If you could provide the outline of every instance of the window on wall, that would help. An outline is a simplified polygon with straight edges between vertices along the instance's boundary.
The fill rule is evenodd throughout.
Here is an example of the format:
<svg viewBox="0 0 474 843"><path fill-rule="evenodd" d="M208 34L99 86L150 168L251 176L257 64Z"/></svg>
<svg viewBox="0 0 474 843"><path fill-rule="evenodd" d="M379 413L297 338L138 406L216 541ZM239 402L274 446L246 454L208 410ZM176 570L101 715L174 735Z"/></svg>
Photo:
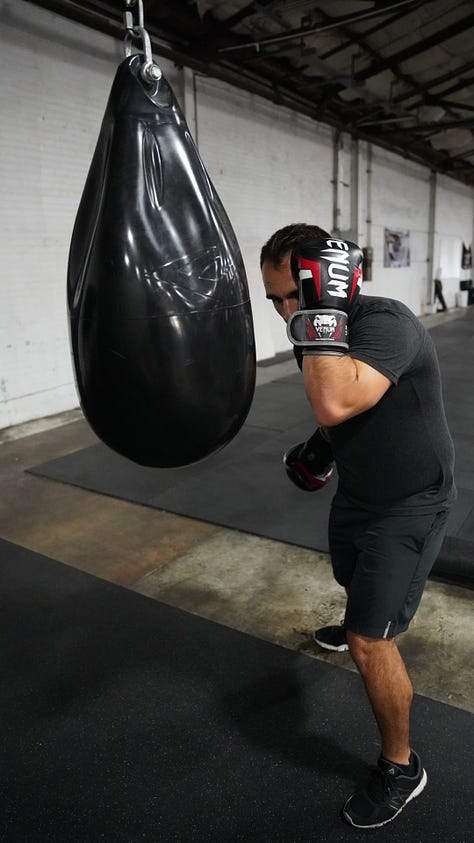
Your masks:
<svg viewBox="0 0 474 843"><path fill-rule="evenodd" d="M461 238L455 237L440 237L439 267L437 275L440 279L455 278L459 277L460 273L462 254L462 242Z"/></svg>

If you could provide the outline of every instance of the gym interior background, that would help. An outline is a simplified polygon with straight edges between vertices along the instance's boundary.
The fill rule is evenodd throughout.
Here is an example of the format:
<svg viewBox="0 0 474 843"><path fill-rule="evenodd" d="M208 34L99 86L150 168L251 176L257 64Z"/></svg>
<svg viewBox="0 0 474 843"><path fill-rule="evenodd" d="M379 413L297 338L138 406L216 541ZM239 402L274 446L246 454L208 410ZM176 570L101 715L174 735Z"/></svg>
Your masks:
<svg viewBox="0 0 474 843"><path fill-rule="evenodd" d="M160 66L179 99L192 134L237 235L249 279L259 361L289 349L284 328L265 301L259 273L259 248L274 229L296 220L311 219L373 250L372 280L364 285L367 294L397 296L419 316L432 306L434 278L440 278L447 306L453 308L460 281L471 277L471 270L461 270L462 245L473 241L473 186L366 141L354 140L350 134L231 85L160 57ZM22 0L1 0L2 118L2 254L8 282L2 289L2 365L0 399L0 429L70 409L77 405L69 349L64 282L71 231L116 68L122 57L120 3L33 3ZM470 59L471 41L467 30L407 62L408 71L426 61L433 76L443 74L444 64L463 64ZM419 7L414 20L423 26L414 41L449 26L448 11L457 21L468 14L471 3L436 3L440 16ZM42 7L47 5L70 11L96 6L100 23L107 7L115 8L117 39ZM384 269L384 231L410 231L410 267ZM462 128L445 130L444 144L453 144L453 131L460 133L461 151L468 151L472 138L464 110ZM367 82L367 103L372 109L381 75L384 90L391 92L387 70ZM372 4L342 3L331 15L361 10ZM341 35L331 30L320 35L327 51ZM456 97L474 107L464 87ZM313 6L308 3L291 3L297 12ZM197 13L194 4L176 4L176 16L181 5ZM389 53L400 43L400 33Z"/></svg>
<svg viewBox="0 0 474 843"><path fill-rule="evenodd" d="M283 691L273 675L259 681L260 658L286 676L286 656L275 649L255 657L254 686L229 689L226 704L234 719L211 752L214 734L193 738L194 698L218 685L226 670L221 654L243 676L254 655L235 661L242 639L224 640L223 630L236 630L304 659L333 671L325 675L314 728L323 722L327 741L321 775L337 809L341 768L330 761L345 726L332 716L335 699L363 721L345 736L354 753L366 761L365 704L356 685L343 686L339 673L356 680L349 655L320 653L310 637L314 628L340 619L345 599L333 581L326 553L179 511L180 484L167 480L173 504L160 506L158 475L140 475L141 497L111 486L103 495L88 486L81 463L73 481L58 482L57 462L89 453L89 472L104 473L100 445L82 417L72 375L66 306L66 272L72 229L115 71L123 56L122 4L95 0L0 0L2 280L1 284L0 475L4 491L0 512L0 540L14 544L12 567L22 570L22 548L60 562L58 569L38 556L33 581L21 580L22 605L8 577L1 600L5 630L20 623L27 650L13 649L5 684L18 713L16 778L12 775L6 840L250 840L306 841L313 828L314 771L312 757L293 746L299 728L294 709L292 679ZM180 102L192 134L237 235L249 279L257 347L257 391L268 388L265 408L257 395L247 442L255 430L281 433L281 454L289 445L282 420L286 409L279 390L289 388L301 431L312 428L311 414L292 381L295 371L283 325L265 299L259 271L259 247L276 228L295 221L313 221L372 249L371 279L364 282L363 293L398 297L439 334L442 350L454 348L458 329L462 347L448 366L454 412L468 454L461 479L465 490L455 524L473 532L471 491L474 487L472 458L472 309L459 294L473 274L461 256L473 243L474 178L472 40L474 21L471 2L398 3L346 2L162 3L145 0L145 24L153 35L154 55ZM446 791L458 798L464 758L472 757L473 667L472 588L435 577L429 581L419 613L400 645L417 690L416 726L433 723L443 754L456 749L459 764ZM326 102L312 113L307 103L316 88L298 77L302 65L313 63L317 92L330 82L351 89L341 57L332 68L320 57L339 49L348 36L334 27L282 49L283 70L276 52L265 63L265 45L250 65L207 59L194 22L210 12L222 26L230 16L236 23L226 46L329 25L332 19L391 6L395 37L381 19L345 24L355 32L370 28L387 65L345 98L331 88ZM143 701L153 690L153 704L163 693L163 684L138 679L142 641L124 644L129 624L137 631L144 617L150 625L148 641L161 638L182 672L181 700L171 699L177 713L188 694L191 706L182 715L200 785L184 776L182 733L171 730L166 764L185 783L190 799L167 792L170 825L156 837L157 817L150 808L133 816L129 806L149 792L166 739L153 744ZM114 646L124 648L142 706L118 690L108 715L96 710L92 733L81 719L82 743L74 730L78 701L95 699L86 665L102 658L108 688L123 671ZM452 828L425 829L419 807L393 834L394 839L468 843L472 804L465 800L451 816ZM213 462L203 482L191 475L196 503L211 486L216 508L234 479L243 481L245 465L231 469L224 452L225 471ZM251 765L275 751L256 798L245 753L231 755L236 722L249 728L244 741L258 744ZM272 506L300 493L286 488L279 459L263 447L259 456L275 477L266 493L262 515L275 522ZM137 788L111 820L122 796L122 746L111 749L116 734L129 734L137 741L139 759L127 748L127 764ZM387 232L409 233L409 266L383 266ZM232 798L221 793L228 767L208 786L199 758L219 768L219 751L234 769ZM424 113L394 110L394 101L409 79L416 79ZM142 602L124 609L115 591L102 590L94 576L138 599L143 594L165 614L158 620ZM110 781L84 772L91 733ZM269 706L284 740L260 746ZM292 790L293 808L267 807L267 793ZM190 617L218 622L204 653L201 627L190 626ZM448 311L437 314L433 279L441 280ZM275 785L274 770L285 770L289 757L299 773ZM203 832L198 820L222 811L222 824ZM43 720L16 702L37 696ZM353 73L372 60L358 42ZM327 828L320 840L346 840L345 832ZM147 777L143 783L143 733L149 743ZM32 604L41 607L39 626L29 620ZM241 440L228 447L235 465L249 454L234 455ZM407 50L413 53L398 64L388 59ZM31 678L33 642L37 667L36 684ZM79 660L82 679L68 678ZM86 616L87 595L99 605ZM312 689L304 703L308 712L316 699ZM374 116L383 135L370 136ZM244 9L259 15L246 26ZM87 576L70 582L64 570ZM189 612L180 620L167 607ZM74 764L67 756L68 740L74 748ZM261 718L248 727L249 710ZM246 485L236 488L246 506ZM56 730L58 717L71 731ZM108 691L101 686L96 699L106 699ZM216 673L203 663L216 659ZM430 89L428 80L447 79ZM327 811L316 815L323 828Z"/></svg>

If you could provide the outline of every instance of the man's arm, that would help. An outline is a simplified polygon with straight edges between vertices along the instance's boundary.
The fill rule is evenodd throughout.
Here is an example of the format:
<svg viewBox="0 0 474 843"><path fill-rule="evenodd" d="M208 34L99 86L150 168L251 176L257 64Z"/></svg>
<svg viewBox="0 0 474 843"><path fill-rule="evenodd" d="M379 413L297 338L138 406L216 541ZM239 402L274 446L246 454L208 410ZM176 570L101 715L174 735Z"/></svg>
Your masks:
<svg viewBox="0 0 474 843"><path fill-rule="evenodd" d="M300 310L293 313L287 323L288 336L295 346L301 348L303 359L302 369L307 396L320 425L330 427L341 423L373 407L391 386L391 380L372 366L350 355L351 343L349 327L349 315L358 297L361 280L362 251L356 244L337 239L321 239L300 244L291 254L291 268L293 276L298 285ZM374 345L375 324L368 331L369 348ZM382 340L382 352L386 342L379 332L378 341Z"/></svg>
<svg viewBox="0 0 474 843"><path fill-rule="evenodd" d="M303 360L303 375L306 392L316 418L321 425L330 427L338 424L373 407L382 397L392 384L389 378L367 364L350 356L349 354L339 356L317 355L304 355Z"/></svg>

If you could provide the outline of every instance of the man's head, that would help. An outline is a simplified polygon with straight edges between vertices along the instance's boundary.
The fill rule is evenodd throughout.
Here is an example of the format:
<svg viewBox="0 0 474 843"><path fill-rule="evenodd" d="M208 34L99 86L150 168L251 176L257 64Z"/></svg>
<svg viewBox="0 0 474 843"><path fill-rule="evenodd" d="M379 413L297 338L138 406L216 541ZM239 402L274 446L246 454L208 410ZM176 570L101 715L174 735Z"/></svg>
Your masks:
<svg viewBox="0 0 474 843"><path fill-rule="evenodd" d="M262 247L260 258L260 263L264 285L268 299L272 301L276 310L286 322L289 318L299 307L298 296L298 285L292 274L290 262L292 250L297 246L305 241L331 237L329 233L318 226L301 223L296 223L277 230Z"/></svg>

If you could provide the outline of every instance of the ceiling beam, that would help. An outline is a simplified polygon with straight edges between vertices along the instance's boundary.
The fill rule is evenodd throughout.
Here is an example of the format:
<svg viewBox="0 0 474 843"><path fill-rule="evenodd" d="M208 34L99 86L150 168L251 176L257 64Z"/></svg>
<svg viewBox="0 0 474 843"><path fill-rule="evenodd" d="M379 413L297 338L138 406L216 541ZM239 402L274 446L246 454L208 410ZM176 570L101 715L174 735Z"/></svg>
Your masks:
<svg viewBox="0 0 474 843"><path fill-rule="evenodd" d="M474 26L474 13L465 17L448 27L439 30L430 37L418 41L413 45L392 55L386 59L382 57L371 63L368 68L355 74L356 81L364 81L376 75L389 67L389 63L398 65L407 60L423 53L440 43L445 42L456 35L469 29Z"/></svg>
<svg viewBox="0 0 474 843"><path fill-rule="evenodd" d="M276 68L282 69L282 62L273 61L270 70L263 68L267 75L255 72L230 60L231 54L204 61L198 54L194 40L190 43L176 31L164 32L161 23L153 23L150 13L146 25L158 63L160 56L180 66L187 66L201 74L216 78L289 109L392 152L396 153L423 166L442 172L447 172L446 154L434 148L421 137L418 139L412 134L394 132L387 135L380 124L365 129L354 124L354 120L361 115L360 104L345 103L337 98L333 101L318 103L298 91L294 83L288 84L288 73L280 81L275 78ZM41 6L121 40L125 33L121 12L102 0L26 0L31 3ZM474 184L474 165L465 172L452 175L465 183ZM442 124L436 128L440 131L448 125Z"/></svg>

